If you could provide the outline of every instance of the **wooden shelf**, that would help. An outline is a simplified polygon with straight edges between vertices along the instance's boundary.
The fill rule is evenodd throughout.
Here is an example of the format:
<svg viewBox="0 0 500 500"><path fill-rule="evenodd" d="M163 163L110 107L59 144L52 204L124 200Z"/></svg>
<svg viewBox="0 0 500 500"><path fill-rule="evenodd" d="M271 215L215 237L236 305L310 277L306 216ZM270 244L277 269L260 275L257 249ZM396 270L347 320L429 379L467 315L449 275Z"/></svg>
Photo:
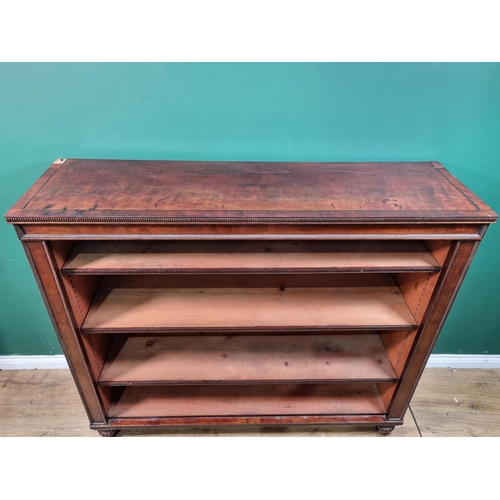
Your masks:
<svg viewBox="0 0 500 500"><path fill-rule="evenodd" d="M117 336L99 380L100 385L200 384L259 383L284 382L288 383L348 381L395 382L397 378L378 335L374 334L317 336L319 335L241 336L127 337Z"/></svg>
<svg viewBox="0 0 500 500"><path fill-rule="evenodd" d="M369 275L356 278L353 283L365 282L365 286L348 286L351 281L346 277L342 278L345 286L332 287L204 288L161 288L161 281L153 282L156 288L137 287L142 281L134 281L134 277L109 277L104 281L93 302L82 326L82 332L90 333L228 332L279 331L382 330L414 330L417 325L391 275Z"/></svg>
<svg viewBox="0 0 500 500"><path fill-rule="evenodd" d="M110 410L109 418L143 418L214 416L286 415L353 415L384 414L386 410L375 384L344 385L308 384L283 384L273 385L220 386L216 385L204 386L166 386L126 387L123 392L117 388L121 394Z"/></svg>
<svg viewBox="0 0 500 500"><path fill-rule="evenodd" d="M133 242L91 241L78 243L62 269L64 274L152 274L269 273L273 272L288 273L399 272L432 272L441 268L424 244L418 241L356 242L303 241L299 242L274 241L250 242L221 241L217 242Z"/></svg>

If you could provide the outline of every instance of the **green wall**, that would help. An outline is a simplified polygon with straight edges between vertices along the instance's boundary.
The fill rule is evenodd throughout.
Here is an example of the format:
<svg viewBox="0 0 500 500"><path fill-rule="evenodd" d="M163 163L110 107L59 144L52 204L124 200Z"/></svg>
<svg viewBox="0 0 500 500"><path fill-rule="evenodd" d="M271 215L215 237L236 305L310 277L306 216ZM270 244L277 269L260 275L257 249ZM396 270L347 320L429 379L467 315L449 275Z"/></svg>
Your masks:
<svg viewBox="0 0 500 500"><path fill-rule="evenodd" d="M3 214L57 157L152 159L315 161L360 161L437 160L500 213L500 64L129 64L0 64L0 210ZM500 302L496 287L500 281L500 226L491 226L459 294L434 353L500 354ZM62 353L20 244L11 226L0 222L0 354L57 354Z"/></svg>

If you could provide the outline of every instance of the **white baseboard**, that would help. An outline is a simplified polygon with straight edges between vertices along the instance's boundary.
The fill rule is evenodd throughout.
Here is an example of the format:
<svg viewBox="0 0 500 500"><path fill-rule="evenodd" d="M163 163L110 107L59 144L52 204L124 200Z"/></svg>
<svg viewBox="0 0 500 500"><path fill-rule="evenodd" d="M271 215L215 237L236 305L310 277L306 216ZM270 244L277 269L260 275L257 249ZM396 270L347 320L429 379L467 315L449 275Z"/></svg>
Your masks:
<svg viewBox="0 0 500 500"><path fill-rule="evenodd" d="M425 368L471 368L500 369L500 355L456 355L441 354L437 355L431 355ZM37 369L69 369L64 355L40 356L16 356L0 356L0 370Z"/></svg>
<svg viewBox="0 0 500 500"><path fill-rule="evenodd" d="M432 354L427 363L426 368L473 368L496 369L500 369L500 355L460 355L438 354Z"/></svg>
<svg viewBox="0 0 500 500"><path fill-rule="evenodd" d="M0 370L40 369L68 369L68 365L64 355L38 355L30 356L14 355L12 356L0 356Z"/></svg>

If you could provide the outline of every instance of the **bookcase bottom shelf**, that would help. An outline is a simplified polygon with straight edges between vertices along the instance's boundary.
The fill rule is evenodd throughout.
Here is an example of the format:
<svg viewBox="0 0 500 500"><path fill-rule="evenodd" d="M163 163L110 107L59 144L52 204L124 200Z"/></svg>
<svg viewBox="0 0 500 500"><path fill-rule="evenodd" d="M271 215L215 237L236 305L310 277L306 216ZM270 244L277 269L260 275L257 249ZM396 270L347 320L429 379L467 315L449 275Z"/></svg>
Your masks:
<svg viewBox="0 0 500 500"><path fill-rule="evenodd" d="M136 386L115 389L115 401L109 412L109 418L116 419L146 418L194 417L296 416L345 415L384 415L386 410L375 383L361 384L301 384L226 386L154 386L150 387Z"/></svg>
<svg viewBox="0 0 500 500"><path fill-rule="evenodd" d="M213 427L223 428L232 427L271 427L304 426L316 427L321 426L354 425L368 427L377 427L382 434L386 434L396 426L404 424L401 419L392 419L388 421L384 415L376 414L368 415L280 415L258 416L220 416L198 417L169 417L115 418L109 419L106 424L92 424L91 428L98 431L105 436L112 436L121 429L142 429L146 428L173 429L193 428L202 429ZM381 427L388 430L384 432L380 431Z"/></svg>

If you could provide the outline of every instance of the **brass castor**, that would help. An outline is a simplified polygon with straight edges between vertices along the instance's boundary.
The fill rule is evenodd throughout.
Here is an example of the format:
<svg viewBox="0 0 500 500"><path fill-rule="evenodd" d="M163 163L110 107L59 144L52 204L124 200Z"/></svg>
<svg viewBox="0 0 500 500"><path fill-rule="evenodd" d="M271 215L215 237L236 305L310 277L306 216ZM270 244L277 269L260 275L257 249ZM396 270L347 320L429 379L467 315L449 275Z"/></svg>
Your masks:
<svg viewBox="0 0 500 500"><path fill-rule="evenodd" d="M377 428L380 434L384 435L388 435L390 433L394 430L394 426L377 426Z"/></svg>
<svg viewBox="0 0 500 500"><path fill-rule="evenodd" d="M98 430L99 434L104 437L114 437L118 432L118 430Z"/></svg>

